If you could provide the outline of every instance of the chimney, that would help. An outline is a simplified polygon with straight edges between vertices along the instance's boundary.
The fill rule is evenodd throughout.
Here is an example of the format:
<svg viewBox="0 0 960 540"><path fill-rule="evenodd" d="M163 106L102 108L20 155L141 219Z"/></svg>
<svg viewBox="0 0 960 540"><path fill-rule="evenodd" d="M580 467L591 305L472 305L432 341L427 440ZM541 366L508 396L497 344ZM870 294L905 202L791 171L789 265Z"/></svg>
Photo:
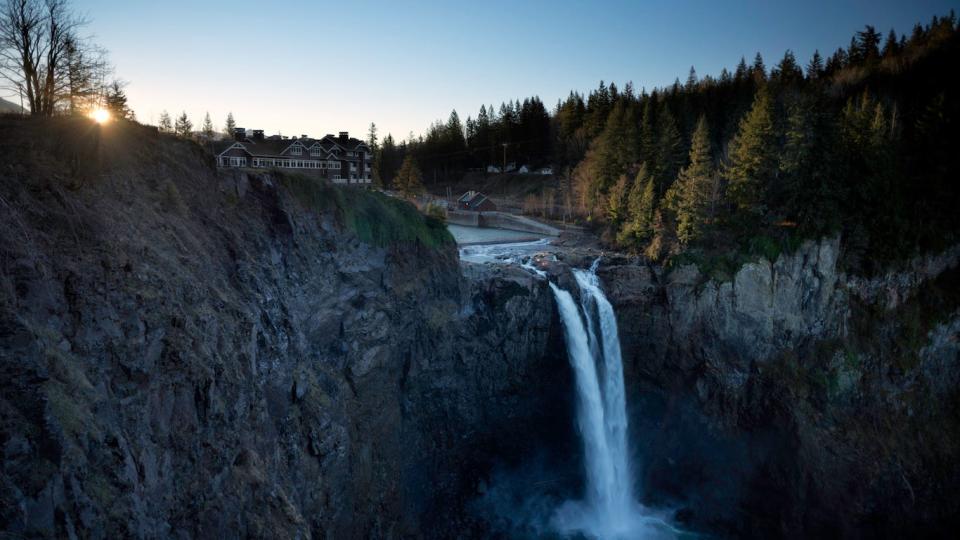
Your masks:
<svg viewBox="0 0 960 540"><path fill-rule="evenodd" d="M260 142L264 141L264 130L253 130L253 134L252 139L255 141Z"/></svg>
<svg viewBox="0 0 960 540"><path fill-rule="evenodd" d="M245 128L240 127L236 127L234 130L234 137L236 141L242 141L246 139L246 132Z"/></svg>
<svg viewBox="0 0 960 540"><path fill-rule="evenodd" d="M301 137L301 139L307 139L309 138L307 134L302 134Z"/></svg>
<svg viewBox="0 0 960 540"><path fill-rule="evenodd" d="M344 131L345 132L339 132L339 139L344 142L348 140L349 138L348 132Z"/></svg>

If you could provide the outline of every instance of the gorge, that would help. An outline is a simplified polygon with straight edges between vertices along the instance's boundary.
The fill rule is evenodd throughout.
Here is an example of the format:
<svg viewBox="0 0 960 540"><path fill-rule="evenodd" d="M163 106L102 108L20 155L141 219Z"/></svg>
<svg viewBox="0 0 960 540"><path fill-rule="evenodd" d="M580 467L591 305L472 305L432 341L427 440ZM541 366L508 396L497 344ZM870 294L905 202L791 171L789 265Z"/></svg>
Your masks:
<svg viewBox="0 0 960 540"><path fill-rule="evenodd" d="M379 194L319 186L282 173L217 172L198 146L130 123L91 137L84 119L50 120L43 138L10 137L32 127L12 124L0 136L0 357L1 530L26 537L164 537L417 538L549 536L578 510L661 519L677 529L721 537L943 537L957 525L958 466L960 251L956 246L871 277L846 273L843 238L809 240L771 260L758 258L721 277L690 263L668 268L638 256L604 254L587 249L531 246L528 262L548 279L517 264L470 263L438 224ZM503 512L504 508L547 519L535 522Z"/></svg>

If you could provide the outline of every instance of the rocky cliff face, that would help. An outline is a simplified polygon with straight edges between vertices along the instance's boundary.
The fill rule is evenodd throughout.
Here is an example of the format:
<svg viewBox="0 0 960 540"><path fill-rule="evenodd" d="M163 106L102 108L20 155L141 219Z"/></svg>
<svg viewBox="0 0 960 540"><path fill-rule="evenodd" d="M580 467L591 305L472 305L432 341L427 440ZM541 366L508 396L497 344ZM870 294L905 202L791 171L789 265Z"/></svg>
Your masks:
<svg viewBox="0 0 960 540"><path fill-rule="evenodd" d="M514 484L526 489L542 481L528 459L545 448L561 453L547 479L554 497L576 496L578 474L570 374L551 295L544 282L517 268L460 264L454 249L409 210L359 211L380 203L362 194L310 189L313 184L275 175L218 175L198 147L121 123L100 133L81 120L39 125L20 119L0 132L0 530L17 535L47 537L251 537L332 538L485 536L489 526L466 509L491 486L495 469L529 471ZM827 239L770 262L747 263L728 282L711 279L691 266L666 270L643 261L608 256L598 271L618 315L631 409L631 428L644 503L677 510L678 522L720 535L768 537L942 536L957 523L960 387L960 274L957 249L874 279L847 276L839 265L841 243ZM590 264L570 253L551 272L565 288L574 287L563 264Z"/></svg>
<svg viewBox="0 0 960 540"><path fill-rule="evenodd" d="M957 249L915 261L905 269L868 280L845 274L839 266L841 245L837 239L805 243L796 253L745 265L729 281L717 282L690 265L668 271L636 261L612 259L601 267L601 276L618 311L634 408L632 430L645 472L646 495L651 502L681 507L680 518L698 526L749 536L893 536L922 533L943 534L960 515L956 497L944 496L960 487L960 470L955 463L960 441L957 328L960 323L960 274Z"/></svg>
<svg viewBox="0 0 960 540"><path fill-rule="evenodd" d="M92 134L88 123L79 120L40 126L45 137L23 137L33 124L14 125L16 137L4 136L0 175L0 385L0 448L2 452L0 530L34 537L355 537L442 536L457 525L457 508L472 496L483 465L550 431L550 391L533 391L534 383L564 389L563 357L551 348L552 306L548 291L521 272L477 269L463 276L452 244L431 247L418 240L380 246L362 241L345 223L342 210L294 195L281 178L268 175L217 175L198 147L121 123Z"/></svg>

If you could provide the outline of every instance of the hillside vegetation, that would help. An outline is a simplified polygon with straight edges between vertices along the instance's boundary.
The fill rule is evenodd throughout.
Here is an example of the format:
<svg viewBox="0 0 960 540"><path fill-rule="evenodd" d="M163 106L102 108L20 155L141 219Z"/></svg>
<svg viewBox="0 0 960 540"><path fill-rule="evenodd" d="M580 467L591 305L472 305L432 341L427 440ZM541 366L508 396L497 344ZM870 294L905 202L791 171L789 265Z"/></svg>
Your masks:
<svg viewBox="0 0 960 540"><path fill-rule="evenodd" d="M660 259L681 255L702 259L776 253L798 244L797 239L841 235L847 268L868 274L892 263L957 242L960 223L957 159L950 154L959 144L956 121L960 99L954 71L960 60L960 35L953 13L899 34L892 30L885 36L869 25L852 37L849 46L828 55L814 54L805 65L789 51L770 68L760 55L716 76L699 77L692 67L685 81L650 91L604 83L586 96L573 92L548 114L536 96L480 110L480 115L462 122L455 111L446 123L436 122L423 137L398 145L388 136L379 152L380 177L388 184L403 154L415 155L433 192L443 192L441 184L457 181L465 169L504 162L534 165L550 162L563 177L558 186L542 190L535 206L547 213L573 215L596 226L609 245Z"/></svg>
<svg viewBox="0 0 960 540"><path fill-rule="evenodd" d="M49 189L59 193L82 191L88 187L96 187L99 193L112 193L108 185L120 178L145 184L141 192L144 197L157 197L159 209L180 212L205 212L211 209L192 196L198 183L218 183L217 173L211 157L197 144L125 120L100 126L83 117L61 117L45 119L3 115L0 119L0 146L4 151L0 162L21 181L40 189ZM319 212L366 244L388 248L417 243L430 248L451 247L455 243L441 221L421 214L412 204L373 191L333 185L322 179L272 170L266 177L274 179L307 210Z"/></svg>

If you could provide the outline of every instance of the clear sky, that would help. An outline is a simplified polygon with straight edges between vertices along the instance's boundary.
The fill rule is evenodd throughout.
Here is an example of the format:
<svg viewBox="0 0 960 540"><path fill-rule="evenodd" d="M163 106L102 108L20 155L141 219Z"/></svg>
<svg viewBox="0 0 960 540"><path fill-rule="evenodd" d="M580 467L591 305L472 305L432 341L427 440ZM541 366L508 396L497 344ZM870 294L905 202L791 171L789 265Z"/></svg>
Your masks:
<svg viewBox="0 0 960 540"><path fill-rule="evenodd" d="M670 1L589 1L505 2L490 0L460 2L249 0L77 0L74 5L92 20L89 31L110 52L118 77L129 82L128 99L142 122L155 123L161 111L186 111L197 127L208 110L218 129L232 110L239 126L287 135L318 135L347 130L359 136L375 121L382 136L391 131L399 140L456 110L464 120L481 106L538 94L550 108L571 90L587 91L602 80L650 88L685 79L691 64L701 75L718 73L722 67L733 68L742 55L750 61L758 50L770 67L790 48L804 65L816 48L827 53L848 44L852 33L870 23L885 34L892 26L900 33L960 5L960 0Z"/></svg>

